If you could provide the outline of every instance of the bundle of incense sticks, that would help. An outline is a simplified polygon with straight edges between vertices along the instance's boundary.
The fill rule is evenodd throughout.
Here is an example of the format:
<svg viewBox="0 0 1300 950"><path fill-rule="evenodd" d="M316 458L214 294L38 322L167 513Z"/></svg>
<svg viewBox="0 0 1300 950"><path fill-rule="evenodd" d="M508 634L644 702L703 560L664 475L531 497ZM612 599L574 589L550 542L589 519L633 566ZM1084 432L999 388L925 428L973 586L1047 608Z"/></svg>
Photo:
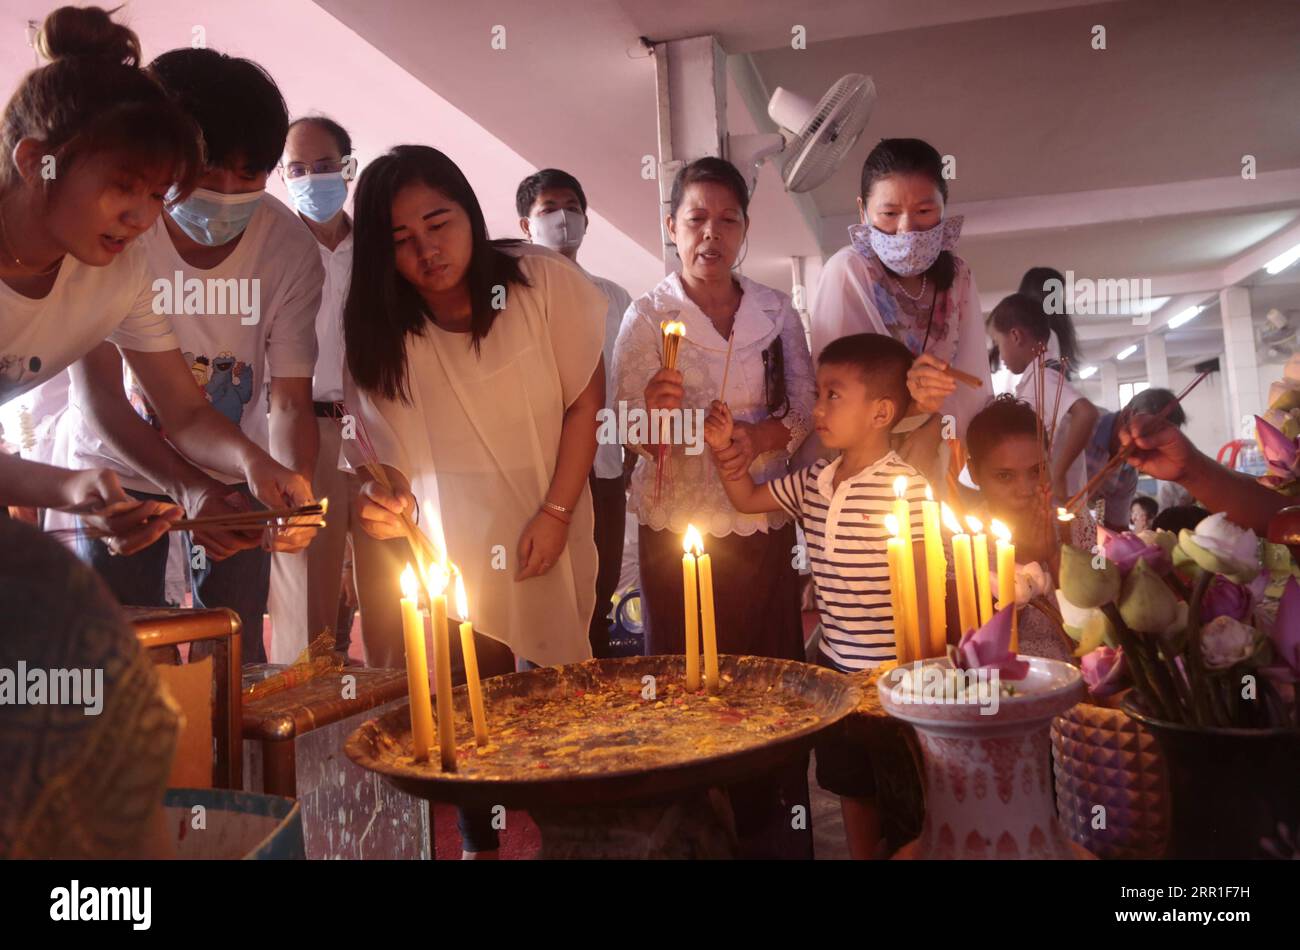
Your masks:
<svg viewBox="0 0 1300 950"><path fill-rule="evenodd" d="M675 371L681 340L685 334L685 325L679 321L662 321L661 325L663 352L663 368ZM659 434L656 458L656 474L653 504L657 505L661 502L668 464L669 420L663 418Z"/></svg>
<svg viewBox="0 0 1300 950"><path fill-rule="evenodd" d="M441 553L406 512L400 516L405 537L415 559L419 577L422 583L427 576L427 567L433 563L440 563L444 560ZM389 492L396 494L387 472L380 461L359 414L353 413L345 404L342 415L355 422L356 441L363 455L363 464L369 474Z"/></svg>
<svg viewBox="0 0 1300 950"><path fill-rule="evenodd" d="M1086 501L1093 491L1117 468L1124 463L1135 448L1135 443L1130 443L1115 454L1101 470L1097 472L1079 492L1066 502L1064 506L1067 511L1073 511ZM1168 404L1155 416L1159 420L1165 420L1173 409L1205 379L1210 373L1206 371L1197 376L1178 396L1174 401Z"/></svg>
<svg viewBox="0 0 1300 950"><path fill-rule="evenodd" d="M168 527L168 531L189 531L199 527L244 532L275 532L307 527L324 528L329 500L325 498L305 505L275 509L249 510L177 520ZM52 537L64 540L82 536L94 539L110 537L110 532L83 525L79 527L59 529L48 532Z"/></svg>

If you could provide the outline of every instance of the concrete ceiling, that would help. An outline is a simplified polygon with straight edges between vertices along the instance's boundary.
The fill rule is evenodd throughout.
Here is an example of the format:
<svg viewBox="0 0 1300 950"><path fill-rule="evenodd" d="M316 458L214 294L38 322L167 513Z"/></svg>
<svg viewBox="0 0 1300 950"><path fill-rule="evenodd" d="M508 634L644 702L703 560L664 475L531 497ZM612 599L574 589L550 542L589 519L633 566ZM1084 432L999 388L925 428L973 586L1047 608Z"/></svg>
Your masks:
<svg viewBox="0 0 1300 950"><path fill-rule="evenodd" d="M806 199L812 227L768 166L755 199L746 271L760 280L787 288L791 255L827 255L844 242L844 226L852 221L860 167L868 149L883 136L921 136L957 161L950 211L968 215L960 252L970 261L986 307L1016 286L1024 269L1038 263L1096 278L1148 278L1170 301L1148 328L1100 323L1084 334L1087 358L1106 359L1192 302L1212 305L1219 286L1248 279L1262 256L1300 241L1300 135L1294 115L1300 84L1300 3L1284 0L1228 4L1215 0L1132 0L1099 4L1070 0L988 0L977 4L935 0L749 0L741 6L720 0L553 0L542 8L523 0L429 4L424 0L315 0L325 9L529 162L568 168L583 180L594 210L641 248L658 254L657 185L640 174L644 157L658 151L654 62L643 43L712 33L762 91L780 86L815 99L841 74L860 71L873 76L880 98L867 132L835 175ZM1168 338L1171 359L1191 359L1218 351L1210 310ZM733 82L729 83L729 121L734 133L756 128ZM1253 155L1259 176L1243 181L1242 160ZM493 27L505 27L506 49L492 49ZM807 49L791 48L795 27L805 28ZM1105 27L1105 50L1092 48L1095 26ZM412 135L438 143L438 128Z"/></svg>

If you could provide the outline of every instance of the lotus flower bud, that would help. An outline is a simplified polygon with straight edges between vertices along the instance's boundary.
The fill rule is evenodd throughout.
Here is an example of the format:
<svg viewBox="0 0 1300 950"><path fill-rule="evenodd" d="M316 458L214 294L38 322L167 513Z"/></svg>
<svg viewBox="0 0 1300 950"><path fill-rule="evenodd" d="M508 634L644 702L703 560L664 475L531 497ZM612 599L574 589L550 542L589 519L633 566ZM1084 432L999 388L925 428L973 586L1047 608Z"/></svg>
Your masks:
<svg viewBox="0 0 1300 950"><path fill-rule="evenodd" d="M1179 618L1179 601L1167 585L1145 561L1139 561L1126 579L1119 602L1119 611L1126 624L1136 632L1158 634L1166 632Z"/></svg>
<svg viewBox="0 0 1300 950"><path fill-rule="evenodd" d="M1062 554L1060 571L1062 591L1070 602L1079 608L1096 608L1115 601L1119 594L1121 585L1121 577L1118 565L1106 559L1103 569L1096 569L1093 564L1093 555L1066 544L1061 550Z"/></svg>

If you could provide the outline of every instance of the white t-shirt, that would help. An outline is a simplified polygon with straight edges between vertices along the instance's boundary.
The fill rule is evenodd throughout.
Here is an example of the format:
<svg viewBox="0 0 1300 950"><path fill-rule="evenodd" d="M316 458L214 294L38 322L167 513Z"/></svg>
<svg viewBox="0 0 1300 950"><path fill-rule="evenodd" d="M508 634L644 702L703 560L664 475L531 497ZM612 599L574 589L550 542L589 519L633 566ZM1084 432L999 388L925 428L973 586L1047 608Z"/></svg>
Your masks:
<svg viewBox="0 0 1300 950"><path fill-rule="evenodd" d="M264 393L272 377L297 378L313 376L317 353L315 318L320 305L323 271L315 238L291 210L270 195L265 195L235 250L218 266L205 270L191 266L180 257L161 219L139 240L146 255L152 287L151 307L170 311L176 338L198 385L215 408L240 427L249 440L266 449L270 438ZM84 396L74 383L64 424L71 427L72 458L76 467L106 467L118 472L124 485L144 492L162 490L131 469L89 426L79 411ZM151 410L128 371L128 395L138 412L149 419ZM230 485L240 479L212 470L208 474Z"/></svg>
<svg viewBox="0 0 1300 950"><path fill-rule="evenodd" d="M316 316L315 325L319 351L313 379L313 400L320 402L338 402L344 399L343 377L345 356L343 336L342 316L350 281L353 258L353 233L350 229L348 234L333 251L317 243L324 272L320 306Z"/></svg>
<svg viewBox="0 0 1300 950"><path fill-rule="evenodd" d="M69 255L64 258L52 289L41 299L26 298L0 280L0 405L57 375L105 339L125 348L153 352L175 349L179 345L168 316L154 312L145 255L139 239L128 246L111 264L101 267L87 266Z"/></svg>
<svg viewBox="0 0 1300 950"><path fill-rule="evenodd" d="M615 282L588 273L589 278L602 290L609 302L605 318L603 355L606 381L606 408L616 412L617 395L612 373L614 349L624 316L632 302L629 293ZM599 444L595 455L594 469L596 477L604 479L621 477L623 469L622 445L617 444Z"/></svg>
<svg viewBox="0 0 1300 950"><path fill-rule="evenodd" d="M1040 410L1035 397L1035 376L1032 367L1021 375L1015 391L1017 397L1029 403L1051 428L1054 464L1063 446L1063 430L1061 423L1072 406L1083 398L1056 368L1048 366L1044 372L1043 399L1046 407ZM1066 488L1071 496L1081 490L1087 482L1086 452L1081 450L1067 471ZM1055 421L1048 417L1055 405L1057 409ZM1058 405L1058 388L1060 392Z"/></svg>

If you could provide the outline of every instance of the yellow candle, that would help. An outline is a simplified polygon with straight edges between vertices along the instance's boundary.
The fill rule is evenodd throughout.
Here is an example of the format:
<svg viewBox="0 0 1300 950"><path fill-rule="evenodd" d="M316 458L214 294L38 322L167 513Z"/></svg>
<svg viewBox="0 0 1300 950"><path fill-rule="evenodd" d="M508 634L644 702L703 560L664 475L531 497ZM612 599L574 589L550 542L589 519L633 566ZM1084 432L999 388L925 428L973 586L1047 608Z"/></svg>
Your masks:
<svg viewBox="0 0 1300 950"><path fill-rule="evenodd" d="M887 558L895 639L895 658L900 665L910 662L912 658L908 655L908 641L902 595L902 586L900 576L900 559L901 541L898 536L899 524L896 516L891 513L885 515L885 526L891 536L887 540Z"/></svg>
<svg viewBox="0 0 1300 950"><path fill-rule="evenodd" d="M700 598L703 632L704 676L706 689L711 693L717 692L720 686L714 603L713 582L710 556L702 552L697 558L699 578Z"/></svg>
<svg viewBox="0 0 1300 950"><path fill-rule="evenodd" d="M685 673L687 691L699 690L700 679L699 600L697 582L697 555L702 549L702 540L698 531L693 526L689 526L683 543L684 553L682 562L684 595L685 647Z"/></svg>
<svg viewBox="0 0 1300 950"><path fill-rule="evenodd" d="M925 651L923 658L938 657L946 654L947 633L946 626L946 590L947 560L940 527L940 506L933 498L931 487L926 485L926 499L922 504L924 546L926 565L927 589L927 601L929 609L929 635L923 646Z"/></svg>
<svg viewBox="0 0 1300 950"><path fill-rule="evenodd" d="M488 744L488 735L472 625L469 616L466 593L461 573L458 568L455 572L455 593L457 609L461 622L459 626L467 685L476 743L479 748Z"/></svg>
<svg viewBox="0 0 1300 950"><path fill-rule="evenodd" d="M967 516L966 521L971 530L977 590L980 627L988 623L993 615L987 537L983 532L982 522L972 516Z"/></svg>
<svg viewBox="0 0 1300 950"><path fill-rule="evenodd" d="M455 723L452 699L451 664L446 592L448 578L447 570L443 564L430 564L427 577L427 585L431 606L431 619L436 685L437 728L442 767L444 771L456 771Z"/></svg>
<svg viewBox="0 0 1300 950"><path fill-rule="evenodd" d="M909 655L913 659L921 659L921 632L919 628L919 612L912 537L910 523L910 508L905 496L907 485L907 476L899 476L894 483L896 498L893 513L898 522L900 546L899 557L899 578L902 591L903 611L906 622L905 629Z"/></svg>
<svg viewBox="0 0 1300 950"><path fill-rule="evenodd" d="M998 610L1012 607L1012 631L1010 649L1013 654L1018 650L1018 639L1017 620L1015 608L1016 601L1015 590L1015 548L1011 541L1010 529L995 518L991 524L991 529L996 538L997 573L999 588L999 597Z"/></svg>
<svg viewBox="0 0 1300 950"><path fill-rule="evenodd" d="M416 761L427 761L433 740L433 725L423 618L418 606L418 583L411 565L407 564L400 579L403 596L400 601L404 640L412 732L413 752Z"/></svg>
<svg viewBox="0 0 1300 950"><path fill-rule="evenodd" d="M952 535L952 542L960 627L959 636L978 628L977 600L970 534L962 532L960 524L952 510L947 504L942 504L942 517L945 525Z"/></svg>

